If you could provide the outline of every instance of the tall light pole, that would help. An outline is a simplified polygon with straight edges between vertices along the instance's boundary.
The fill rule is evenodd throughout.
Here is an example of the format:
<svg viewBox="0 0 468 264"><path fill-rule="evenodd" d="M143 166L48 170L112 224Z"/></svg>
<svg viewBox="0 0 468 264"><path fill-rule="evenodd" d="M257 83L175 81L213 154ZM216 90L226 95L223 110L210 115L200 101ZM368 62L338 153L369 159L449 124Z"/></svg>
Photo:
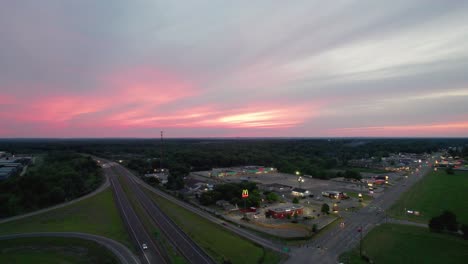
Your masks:
<svg viewBox="0 0 468 264"><path fill-rule="evenodd" d="M301 188L301 184L305 181L304 180L300 175L298 179L299 187L300 188Z"/></svg>
<svg viewBox="0 0 468 264"><path fill-rule="evenodd" d="M159 132L161 133L161 137L160 152L160 172L162 172L163 156L163 131Z"/></svg>

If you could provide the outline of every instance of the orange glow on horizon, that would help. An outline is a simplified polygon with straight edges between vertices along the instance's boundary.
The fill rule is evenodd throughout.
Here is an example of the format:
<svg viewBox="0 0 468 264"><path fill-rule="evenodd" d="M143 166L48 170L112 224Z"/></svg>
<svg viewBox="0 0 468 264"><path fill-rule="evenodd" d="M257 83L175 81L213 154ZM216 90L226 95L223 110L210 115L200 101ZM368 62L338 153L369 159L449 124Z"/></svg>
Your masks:
<svg viewBox="0 0 468 264"><path fill-rule="evenodd" d="M380 126L366 127L348 128L336 129L331 132L335 135L360 136L390 136L388 137L397 136L421 136L448 135L459 132L465 132L468 136L468 122L464 121L459 122L443 123L420 124L412 125L388 126Z"/></svg>

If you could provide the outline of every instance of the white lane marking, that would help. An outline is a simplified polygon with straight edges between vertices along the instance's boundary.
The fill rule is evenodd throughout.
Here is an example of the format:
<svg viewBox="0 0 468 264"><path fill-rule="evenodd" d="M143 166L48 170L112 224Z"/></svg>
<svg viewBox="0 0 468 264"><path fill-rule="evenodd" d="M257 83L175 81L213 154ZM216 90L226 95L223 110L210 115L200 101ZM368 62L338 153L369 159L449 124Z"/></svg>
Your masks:
<svg viewBox="0 0 468 264"><path fill-rule="evenodd" d="M140 244L141 244L136 235L136 233L132 227L129 221L128 217L123 208L121 200L119 195L116 195L119 201L120 206L121 204L122 211L126 219L128 225L132 231L136 240L137 240L138 246L140 249ZM147 261L148 264L151 264L148 258L145 253L145 252L142 251L144 256ZM111 180L111 183L115 189L115 187L114 184Z"/></svg>
<svg viewBox="0 0 468 264"><path fill-rule="evenodd" d="M192 245L179 228L175 226L167 219L166 220L167 215L166 217L160 208L156 211L160 212L163 217L162 218L184 241L204 260L208 262L208 263L212 261L208 259L204 256L202 254L199 250ZM137 185L132 176L128 175L127 175L128 177L140 192L142 192ZM157 209L151 200L150 199L150 205ZM128 174L130 174L129 172L124 169L123 171L124 171ZM144 193L141 194L145 195Z"/></svg>

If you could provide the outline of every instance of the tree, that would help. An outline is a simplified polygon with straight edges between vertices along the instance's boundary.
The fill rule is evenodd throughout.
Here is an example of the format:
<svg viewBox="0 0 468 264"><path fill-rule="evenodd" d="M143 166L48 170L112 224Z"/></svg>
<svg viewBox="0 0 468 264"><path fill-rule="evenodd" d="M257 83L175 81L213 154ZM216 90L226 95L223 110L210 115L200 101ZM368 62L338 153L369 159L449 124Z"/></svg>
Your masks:
<svg viewBox="0 0 468 264"><path fill-rule="evenodd" d="M456 215L453 212L446 210L440 216L443 226L448 230L454 232L458 231L458 223L456 219Z"/></svg>
<svg viewBox="0 0 468 264"><path fill-rule="evenodd" d="M456 219L456 215L450 211L446 210L440 215L432 218L429 222L429 227L431 231L438 232L442 232L445 228L449 231L454 232L458 231L458 223Z"/></svg>
<svg viewBox="0 0 468 264"><path fill-rule="evenodd" d="M315 232L313 233L317 232L318 228L317 224L313 224L312 227L312 232Z"/></svg>
<svg viewBox="0 0 468 264"><path fill-rule="evenodd" d="M444 226L440 217L438 216L430 219L429 224L429 229L434 232L442 232L442 231L444 228Z"/></svg>
<svg viewBox="0 0 468 264"><path fill-rule="evenodd" d="M463 233L463 238L466 240L468 240L468 225L464 224L462 224L460 228L460 229Z"/></svg>
<svg viewBox="0 0 468 264"><path fill-rule="evenodd" d="M324 203L321 208L321 212L328 214L330 210L330 208L328 204Z"/></svg>
<svg viewBox="0 0 468 264"><path fill-rule="evenodd" d="M445 171L447 173L445 174L452 175L455 173L453 168L451 167L447 167Z"/></svg>
<svg viewBox="0 0 468 264"><path fill-rule="evenodd" d="M292 200L292 203L297 204L299 203L299 199L297 197L293 197L295 198Z"/></svg>
<svg viewBox="0 0 468 264"><path fill-rule="evenodd" d="M273 192L269 192L266 196L266 200L271 202L275 202L279 200L279 196L275 193Z"/></svg>
<svg viewBox="0 0 468 264"><path fill-rule="evenodd" d="M145 182L146 182L150 185L154 187L158 185L160 182L158 178L154 177L146 177L144 178Z"/></svg>
<svg viewBox="0 0 468 264"><path fill-rule="evenodd" d="M354 179L358 180L362 179L362 178L361 174L357 171L351 170L346 170L344 174L344 178L350 179Z"/></svg>

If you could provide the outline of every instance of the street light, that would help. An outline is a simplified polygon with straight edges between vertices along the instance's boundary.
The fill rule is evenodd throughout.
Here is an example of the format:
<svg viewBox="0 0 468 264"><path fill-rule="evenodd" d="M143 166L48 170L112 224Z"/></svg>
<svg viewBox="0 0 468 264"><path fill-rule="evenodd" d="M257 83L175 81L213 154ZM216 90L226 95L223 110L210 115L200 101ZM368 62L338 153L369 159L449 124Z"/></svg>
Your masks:
<svg viewBox="0 0 468 264"><path fill-rule="evenodd" d="M300 174L300 172L299 171L294 172L297 173L295 174L299 176Z"/></svg>
<svg viewBox="0 0 468 264"><path fill-rule="evenodd" d="M298 178L299 188L301 188L301 184L305 181L304 180L300 175Z"/></svg>

